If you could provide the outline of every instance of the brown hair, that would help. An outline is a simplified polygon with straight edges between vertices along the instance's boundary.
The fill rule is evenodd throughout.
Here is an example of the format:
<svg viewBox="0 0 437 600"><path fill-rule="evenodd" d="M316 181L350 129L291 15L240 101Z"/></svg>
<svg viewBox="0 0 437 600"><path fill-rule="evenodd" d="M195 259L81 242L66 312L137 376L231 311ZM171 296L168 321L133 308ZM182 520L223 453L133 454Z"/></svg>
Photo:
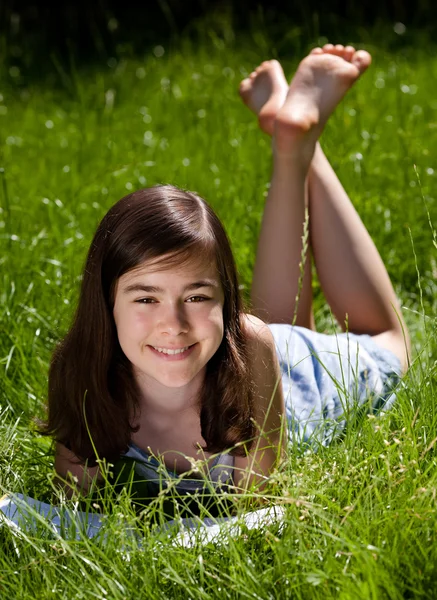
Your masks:
<svg viewBox="0 0 437 600"><path fill-rule="evenodd" d="M204 449L212 453L219 452L251 439L255 432L252 418L253 400L248 372L247 352L242 324L242 303L239 291L236 267L227 235L220 221L211 208L196 194L168 185L160 185L136 191L121 199L106 214L97 229L87 256L77 310L70 330L54 351L49 372L48 419L43 431L66 446L81 460L100 458L115 460L127 449L133 430L131 422L139 405L139 394L130 364L120 348L112 313L116 283L122 275L147 261L164 257L164 261L184 262L195 255L215 260L224 294L224 335L221 345L208 363L200 403L201 432L206 444ZM247 448L240 445L232 453L243 456Z"/></svg>

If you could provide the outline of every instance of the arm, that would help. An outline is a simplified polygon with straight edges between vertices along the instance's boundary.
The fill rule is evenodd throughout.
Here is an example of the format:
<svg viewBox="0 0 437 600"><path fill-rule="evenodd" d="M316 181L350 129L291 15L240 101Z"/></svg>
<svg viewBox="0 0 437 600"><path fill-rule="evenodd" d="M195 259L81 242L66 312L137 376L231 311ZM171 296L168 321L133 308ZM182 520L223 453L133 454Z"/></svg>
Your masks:
<svg viewBox="0 0 437 600"><path fill-rule="evenodd" d="M235 457L235 483L237 487L246 490L256 483L257 489L264 488L263 482L279 464L285 453L287 437L285 422L285 412L279 364L277 357L274 340L270 330L259 318L247 315L245 324L250 360L250 372L253 383L255 396L254 405L254 417L256 422L257 432L251 451L246 457Z"/></svg>
<svg viewBox="0 0 437 600"><path fill-rule="evenodd" d="M102 483L103 479L98 466L92 467L88 467L86 463L79 462L76 456L62 444L58 442L56 445L54 466L57 474L56 481L60 486L64 488L66 494L70 499L75 491L86 493L94 486Z"/></svg>

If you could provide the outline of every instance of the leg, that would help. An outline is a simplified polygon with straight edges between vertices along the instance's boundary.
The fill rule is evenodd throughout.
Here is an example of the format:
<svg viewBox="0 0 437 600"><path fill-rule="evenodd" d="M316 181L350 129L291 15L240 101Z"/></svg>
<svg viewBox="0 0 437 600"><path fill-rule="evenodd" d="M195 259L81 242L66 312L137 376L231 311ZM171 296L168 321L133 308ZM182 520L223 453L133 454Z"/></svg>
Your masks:
<svg viewBox="0 0 437 600"><path fill-rule="evenodd" d="M344 329L346 318L348 331L373 335L376 342L392 351L400 358L403 365L407 365L407 353L409 349L409 342L407 330L403 320L400 307L384 265L370 236L319 145L317 146L312 163L309 177L311 226L311 241L316 268L323 292L335 316Z"/></svg>
<svg viewBox="0 0 437 600"><path fill-rule="evenodd" d="M296 307L296 300L302 273L304 274L295 323L308 327L313 327L311 287L311 270L309 258L302 261L302 238L305 209L307 202L307 176L317 140L327 119L343 95L371 61L367 53L357 52L352 48L332 47L331 53L326 53L321 49L316 49L301 64L291 85L283 108L279 108L284 97L286 82L281 68L277 60L262 64L239 88L244 101L259 117L260 126L268 133L273 133L272 127L276 127L273 175L261 229L252 290L252 300L254 309L259 316L270 321L279 322L292 322Z"/></svg>
<svg viewBox="0 0 437 600"><path fill-rule="evenodd" d="M265 321L279 323L292 323L314 329L314 320L312 311L311 265L308 246L303 259L302 236L304 232L305 208L308 204L307 179L308 169L294 173L290 168L289 161L274 160L273 173L262 222L255 265L251 294L253 312ZM273 133L275 118L287 95L288 87L282 68L275 60L262 63L240 86L240 93L244 101L258 116L260 127L268 133Z"/></svg>
<svg viewBox="0 0 437 600"><path fill-rule="evenodd" d="M296 239L302 229L288 229L284 222L292 213L300 224L305 199L306 168L313 157L309 178L311 238L316 266L326 297L340 323L344 325L347 314L349 330L373 335L376 343L394 352L405 367L409 348L408 334L402 319L399 306L385 268L373 243L333 171L316 141L330 113L350 86L371 62L367 53L348 47L326 45L323 50L317 48L301 64L291 86L283 108L278 111L281 94L276 86L270 85L270 93L253 93L258 77L243 81L240 91L245 103L259 115L260 125L266 133L272 133L272 112L277 111L274 144L276 150L274 173L261 234L254 284L254 306L260 310L264 307L275 321L288 321L282 314L290 304L289 285L283 288L284 267L279 272L280 276L275 280L274 270L278 261L282 264L297 262L296 246L285 242L291 230ZM291 192L297 213L289 210L277 215L285 201L277 198L286 198ZM274 248L288 249L288 254L275 253ZM276 66L272 77L281 78ZM288 172L285 166L284 157L288 157ZM259 297L264 300L260 307ZM296 273L291 272L295 282Z"/></svg>
<svg viewBox="0 0 437 600"><path fill-rule="evenodd" d="M282 323L291 323L309 328L314 328L314 320L312 308L311 264L309 243L303 244L304 226L308 227L308 222L305 223L305 210L308 205L308 183L307 178L308 168L291 168L288 160L275 159L272 177L261 226L251 292L252 304L254 313L267 322Z"/></svg>

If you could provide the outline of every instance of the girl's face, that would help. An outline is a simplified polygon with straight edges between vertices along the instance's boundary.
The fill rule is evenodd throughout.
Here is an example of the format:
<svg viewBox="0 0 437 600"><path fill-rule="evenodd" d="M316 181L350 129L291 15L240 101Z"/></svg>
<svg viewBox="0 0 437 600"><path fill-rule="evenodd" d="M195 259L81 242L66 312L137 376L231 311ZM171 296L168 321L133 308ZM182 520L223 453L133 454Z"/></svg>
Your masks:
<svg viewBox="0 0 437 600"><path fill-rule="evenodd" d="M177 388L203 380L207 363L220 346L224 335L223 312L224 294L215 265L193 260L182 266L166 267L157 261L147 262L139 268L124 274L117 283L113 313L119 341L122 350L133 366L135 375L147 386L148 381L153 389L157 383L170 388Z"/></svg>

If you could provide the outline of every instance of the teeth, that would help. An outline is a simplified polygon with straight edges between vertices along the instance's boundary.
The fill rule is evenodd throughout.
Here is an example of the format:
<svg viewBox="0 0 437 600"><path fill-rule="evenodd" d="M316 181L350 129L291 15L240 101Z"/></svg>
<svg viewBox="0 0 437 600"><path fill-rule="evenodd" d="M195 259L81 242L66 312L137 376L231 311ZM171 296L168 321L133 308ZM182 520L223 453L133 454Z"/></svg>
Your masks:
<svg viewBox="0 0 437 600"><path fill-rule="evenodd" d="M168 349L164 348L154 347L154 349L161 353L167 354L170 355L174 355L182 353L188 349L190 347L188 346L183 348L177 349Z"/></svg>

